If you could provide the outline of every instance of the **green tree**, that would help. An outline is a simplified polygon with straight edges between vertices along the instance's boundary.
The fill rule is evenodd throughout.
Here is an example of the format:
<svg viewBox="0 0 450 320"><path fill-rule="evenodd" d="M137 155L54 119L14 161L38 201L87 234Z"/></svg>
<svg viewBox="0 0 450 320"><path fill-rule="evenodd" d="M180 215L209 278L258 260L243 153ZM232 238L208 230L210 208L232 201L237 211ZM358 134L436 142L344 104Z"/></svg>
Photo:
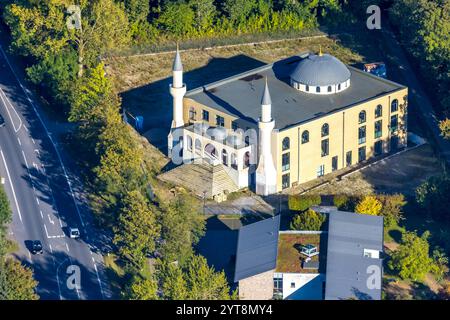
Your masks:
<svg viewBox="0 0 450 320"><path fill-rule="evenodd" d="M289 209L295 211L304 211L315 205L320 205L321 203L321 196L319 195L289 195L288 202Z"/></svg>
<svg viewBox="0 0 450 320"><path fill-rule="evenodd" d="M37 1L26 0L6 6L4 14L4 18L11 31L12 39L12 48L21 55L26 56L31 56L42 60L52 54L56 54L66 47L69 39L69 35L64 12L64 7L59 0Z"/></svg>
<svg viewBox="0 0 450 320"><path fill-rule="evenodd" d="M0 258L0 300L36 300L39 298L35 292L37 282L33 278L32 270L21 265L21 263L12 259Z"/></svg>
<svg viewBox="0 0 450 320"><path fill-rule="evenodd" d="M226 14L231 21L237 25L243 24L250 16L254 9L255 10L257 6L257 2L254 0L225 0L223 4L223 9Z"/></svg>
<svg viewBox="0 0 450 320"><path fill-rule="evenodd" d="M367 195L356 205L355 210L358 213L372 215L379 215L381 212L382 208L382 204L375 196L371 195Z"/></svg>
<svg viewBox="0 0 450 320"><path fill-rule="evenodd" d="M159 235L159 227L156 223L156 207L150 204L140 191L134 191L127 193L122 201L122 207L119 213L118 223L114 228L115 235L113 241L118 246L120 254L133 260L137 264L141 265L145 262L145 257L154 252L155 248L155 241Z"/></svg>
<svg viewBox="0 0 450 320"><path fill-rule="evenodd" d="M189 3L194 13L194 26L196 30L203 33L209 31L207 30L212 30L214 20L217 12L216 8L214 4L214 0L190 0Z"/></svg>
<svg viewBox="0 0 450 320"><path fill-rule="evenodd" d="M290 229L293 230L320 231L326 219L325 215L314 211L311 209L306 210L308 211L295 215L290 224Z"/></svg>
<svg viewBox="0 0 450 320"><path fill-rule="evenodd" d="M333 202L334 206L341 210L342 209L346 208L347 205L349 201L349 197L346 195L342 195L342 194L340 195L334 195L333 198Z"/></svg>
<svg viewBox="0 0 450 320"><path fill-rule="evenodd" d="M192 255L188 260L185 265L181 266L175 263L163 263L160 268L159 273L162 283L162 291L165 299L174 300L186 299L191 300L227 300L235 296L230 294L230 289L227 280L223 271L217 272L211 267L209 267L205 258L197 255Z"/></svg>
<svg viewBox="0 0 450 320"><path fill-rule="evenodd" d="M448 271L448 258L442 248L438 247L434 249L432 254L432 258L434 262L434 266L433 271L436 276L437 280L440 281L444 279L445 275Z"/></svg>
<svg viewBox="0 0 450 320"><path fill-rule="evenodd" d="M124 298L130 300L156 300L159 298L157 292L158 288L157 282L153 279L143 279L139 277L133 277L131 284L127 287L125 291Z"/></svg>
<svg viewBox="0 0 450 320"><path fill-rule="evenodd" d="M1 185L0 187L0 234L3 230L4 226L12 221L12 214L10 206L9 201L3 187Z"/></svg>
<svg viewBox="0 0 450 320"><path fill-rule="evenodd" d="M384 224L386 227L393 226L399 223L403 218L403 208L407 203L403 194L394 194L392 195L377 195L378 200L382 203L382 214L384 218Z"/></svg>
<svg viewBox="0 0 450 320"><path fill-rule="evenodd" d="M185 194L180 194L167 205L163 205L163 210L160 216L161 234L163 240L160 247L160 251L165 260L172 262L177 261L182 264L192 255L193 251L192 246L196 244L204 234L205 222L204 216L200 214L200 210L197 203L189 196Z"/></svg>
<svg viewBox="0 0 450 320"><path fill-rule="evenodd" d="M156 21L156 22L160 29L171 35L176 37L180 37L185 36L191 33L193 29L194 19L195 15L193 10L188 4L184 2L168 2L164 7L162 12Z"/></svg>
<svg viewBox="0 0 450 320"><path fill-rule="evenodd" d="M445 175L432 177L420 185L416 190L416 200L419 205L423 209L436 220L445 223L450 223L450 197L448 196L450 193L450 178Z"/></svg>
<svg viewBox="0 0 450 320"><path fill-rule="evenodd" d="M409 279L415 281L421 281L427 273L433 270L434 265L433 260L429 255L429 245L428 241L429 233L427 230L420 238L415 232L405 232L403 233L401 242L398 248L391 254L391 259L388 263L388 266L393 270L397 272L402 279Z"/></svg>

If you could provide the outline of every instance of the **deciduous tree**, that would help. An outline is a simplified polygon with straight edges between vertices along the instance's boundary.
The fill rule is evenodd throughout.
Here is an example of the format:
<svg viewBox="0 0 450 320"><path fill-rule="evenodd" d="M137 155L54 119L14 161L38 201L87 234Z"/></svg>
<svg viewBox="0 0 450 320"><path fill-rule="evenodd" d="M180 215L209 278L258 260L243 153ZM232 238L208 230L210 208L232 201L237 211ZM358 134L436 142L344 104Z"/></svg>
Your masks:
<svg viewBox="0 0 450 320"><path fill-rule="evenodd" d="M381 212L382 208L382 204L375 196L371 195L367 195L356 205L355 210L358 213L372 215L379 215Z"/></svg>

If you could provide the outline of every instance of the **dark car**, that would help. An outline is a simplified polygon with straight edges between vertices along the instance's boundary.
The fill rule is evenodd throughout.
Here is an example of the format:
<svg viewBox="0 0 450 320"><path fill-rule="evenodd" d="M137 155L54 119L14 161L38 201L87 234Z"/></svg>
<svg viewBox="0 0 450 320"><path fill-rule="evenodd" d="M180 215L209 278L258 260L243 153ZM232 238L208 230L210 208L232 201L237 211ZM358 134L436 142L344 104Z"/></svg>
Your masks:
<svg viewBox="0 0 450 320"><path fill-rule="evenodd" d="M31 246L31 250L30 250L32 254L41 254L43 253L43 249L41 241L37 240L33 241L32 240Z"/></svg>
<svg viewBox="0 0 450 320"><path fill-rule="evenodd" d="M0 115L0 127L4 127L5 126L5 122L4 118Z"/></svg>

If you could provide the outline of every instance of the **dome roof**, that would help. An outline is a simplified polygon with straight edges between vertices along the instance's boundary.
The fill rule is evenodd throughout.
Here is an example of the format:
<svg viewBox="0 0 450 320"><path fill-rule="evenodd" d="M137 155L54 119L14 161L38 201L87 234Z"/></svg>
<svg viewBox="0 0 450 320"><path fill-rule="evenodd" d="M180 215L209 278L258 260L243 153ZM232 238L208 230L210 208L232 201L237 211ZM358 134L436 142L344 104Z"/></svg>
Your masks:
<svg viewBox="0 0 450 320"><path fill-rule="evenodd" d="M350 78L351 74L347 67L339 60L333 56L328 54L324 54L322 55L310 55L298 63L291 75L292 80L310 86L323 86L336 85L345 82Z"/></svg>

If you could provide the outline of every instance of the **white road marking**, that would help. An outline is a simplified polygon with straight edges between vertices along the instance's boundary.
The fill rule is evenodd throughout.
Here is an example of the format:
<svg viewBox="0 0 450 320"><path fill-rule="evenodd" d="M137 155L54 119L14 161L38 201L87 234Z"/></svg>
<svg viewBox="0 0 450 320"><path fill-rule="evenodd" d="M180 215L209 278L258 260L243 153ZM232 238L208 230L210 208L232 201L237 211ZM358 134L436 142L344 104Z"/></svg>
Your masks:
<svg viewBox="0 0 450 320"><path fill-rule="evenodd" d="M26 131L29 132L29 131L27 127L28 126L23 125L25 126L23 126Z"/></svg>
<svg viewBox="0 0 450 320"><path fill-rule="evenodd" d="M44 227L47 238L50 238L48 233L46 225L44 223Z"/></svg>
<svg viewBox="0 0 450 320"><path fill-rule="evenodd" d="M40 201L39 201L38 197L36 197L36 201L38 205L40 205Z"/></svg>
<svg viewBox="0 0 450 320"><path fill-rule="evenodd" d="M49 244L49 247L52 254L53 252L53 250L51 244Z"/></svg>
<svg viewBox="0 0 450 320"><path fill-rule="evenodd" d="M9 117L13 126L15 133L17 133L20 129L22 126L22 121L19 115L14 107L11 103L6 95L2 89L0 87L0 97L7 111ZM17 128L9 110L8 105L12 108L16 115L19 121L19 125L18 128ZM4 95L5 99L3 97ZM6 103L5 101L6 98Z"/></svg>
<svg viewBox="0 0 450 320"><path fill-rule="evenodd" d="M28 163L24 152L22 149L22 154L26 165L27 169L29 168Z"/></svg>
<svg viewBox="0 0 450 320"><path fill-rule="evenodd" d="M9 182L12 192L15 204L15 206L16 206L20 221L23 222L19 206L15 192L12 182L8 167L2 150L0 148L0 151L4 165L5 165L5 167Z"/></svg>
<svg viewBox="0 0 450 320"><path fill-rule="evenodd" d="M67 251L70 252L69 247L67 243L65 243Z"/></svg>
<svg viewBox="0 0 450 320"><path fill-rule="evenodd" d="M35 141L32 137L31 139L33 143L34 145L35 143Z"/></svg>
<svg viewBox="0 0 450 320"><path fill-rule="evenodd" d="M42 210L40 210L40 214L42 219L43 219L43 214Z"/></svg>
<svg viewBox="0 0 450 320"><path fill-rule="evenodd" d="M20 138L18 137L17 139L20 146L22 145L21 142Z"/></svg>
<svg viewBox="0 0 450 320"><path fill-rule="evenodd" d="M54 220L51 219L50 214L48 214L48 218L50 223L54 225L55 221L54 223Z"/></svg>
<svg viewBox="0 0 450 320"><path fill-rule="evenodd" d="M102 294L102 299L104 299L104 295L102 286L98 271L97 266L95 263L95 261L93 262L94 264L94 268L96 272L98 283L100 288L101 296Z"/></svg>
<svg viewBox="0 0 450 320"><path fill-rule="evenodd" d="M70 192L75 205L76 210L83 228L85 228L85 224L80 212L74 192L72 187L71 182L59 151L49 132L47 127L31 99L28 93L25 89L16 73L11 64L8 58L1 45L0 46L0 50L13 74L22 89L22 90L30 103L32 107L43 127L49 139L53 145L62 168L69 187Z"/></svg>

